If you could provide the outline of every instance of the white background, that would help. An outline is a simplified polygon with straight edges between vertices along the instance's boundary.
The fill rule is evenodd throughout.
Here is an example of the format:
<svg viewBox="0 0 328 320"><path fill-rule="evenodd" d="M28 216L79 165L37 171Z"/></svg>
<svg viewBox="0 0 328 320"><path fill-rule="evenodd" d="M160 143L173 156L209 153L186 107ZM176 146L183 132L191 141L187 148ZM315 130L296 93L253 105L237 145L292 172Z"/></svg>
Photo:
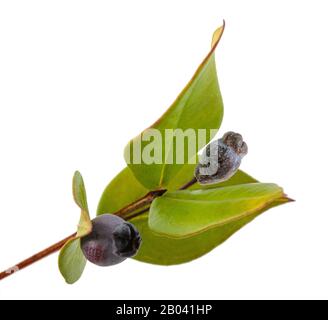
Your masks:
<svg viewBox="0 0 328 320"><path fill-rule="evenodd" d="M327 91L328 57L327 36L328 26L326 1L230 1L191 0L179 1L0 1L0 270L5 269L73 232L79 215L71 195L71 180L73 172L78 168L83 174L87 185L90 208L94 209L105 186L124 165L122 153L126 142L159 117L177 96L209 49L212 32L225 19L228 25L217 53L218 72L225 105L225 117L220 133L230 130L241 131L251 150L242 165L243 169L262 181L279 183L296 202L269 211L235 235L227 242L203 258L185 265L170 267L153 266L131 260L115 267L103 269L88 265L82 279L74 286L66 285L57 270L57 254L0 283L0 299L20 298L97 299L207 299L328 298L328 253L327 170Z"/></svg>

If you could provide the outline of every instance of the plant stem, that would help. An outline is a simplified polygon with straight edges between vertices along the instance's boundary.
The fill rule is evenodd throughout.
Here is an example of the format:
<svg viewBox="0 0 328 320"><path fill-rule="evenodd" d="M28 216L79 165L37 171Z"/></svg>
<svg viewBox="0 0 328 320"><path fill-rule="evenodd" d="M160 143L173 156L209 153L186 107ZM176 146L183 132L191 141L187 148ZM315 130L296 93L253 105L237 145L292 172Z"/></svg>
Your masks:
<svg viewBox="0 0 328 320"><path fill-rule="evenodd" d="M155 191L151 191L146 195L140 199L123 208L113 214L123 218L128 216L131 213L137 210L146 206L147 205L152 203L155 199L156 198L161 196L168 190L159 190Z"/></svg>
<svg viewBox="0 0 328 320"><path fill-rule="evenodd" d="M180 190L185 190L189 188L198 182L197 181L197 180L194 176L194 178L179 189Z"/></svg>
<svg viewBox="0 0 328 320"><path fill-rule="evenodd" d="M143 214L144 213L148 212L150 209L150 207L147 207L142 210L134 213L126 217L125 219L128 221Z"/></svg>
<svg viewBox="0 0 328 320"><path fill-rule="evenodd" d="M150 207L146 205L150 205L156 198L161 196L168 191L166 190L158 190L154 191L151 191L143 197L123 208L113 214L129 220L142 214L149 211ZM76 235L76 232L70 236L66 238L44 250L36 254L12 267L0 273L0 281L25 268L60 250L68 241L74 239ZM180 188L180 190L186 190L197 182L195 178ZM143 209L141 211L135 212L139 209Z"/></svg>
<svg viewBox="0 0 328 320"><path fill-rule="evenodd" d="M19 271L27 267L60 250L67 242L68 241L76 237L76 233L66 238L46 249L21 262L11 268L8 269L0 273L0 280L2 280Z"/></svg>

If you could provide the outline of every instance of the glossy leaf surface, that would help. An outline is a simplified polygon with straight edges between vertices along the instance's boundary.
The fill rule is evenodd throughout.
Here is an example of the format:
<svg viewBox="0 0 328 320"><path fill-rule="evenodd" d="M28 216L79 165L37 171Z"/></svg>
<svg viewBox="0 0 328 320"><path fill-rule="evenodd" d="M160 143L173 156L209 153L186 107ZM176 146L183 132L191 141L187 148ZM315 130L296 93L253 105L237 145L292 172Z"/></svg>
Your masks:
<svg viewBox="0 0 328 320"><path fill-rule="evenodd" d="M227 225L232 225L244 219L255 217L261 210L269 206L274 202L284 197L282 189L274 184L252 183L206 190L189 190L170 192L159 198L155 199L150 209L149 222L149 226L152 231L171 237L181 238L194 236L198 234L213 228L218 228L217 232L222 232L221 228Z"/></svg>
<svg viewBox="0 0 328 320"><path fill-rule="evenodd" d="M184 89L173 104L163 116L149 128L143 132L129 143L125 149L124 155L129 167L139 182L146 188L151 190L162 189L166 189L170 183L184 167L184 164L179 164L176 160L177 154L181 154L184 150L184 163L188 163L188 160L194 157L196 153L212 139L219 128L223 117L223 104L218 81L215 60L215 50L220 40L224 30L224 25L214 33L211 50L199 67L191 80ZM200 129L206 130L207 134L206 141L198 141L195 150L191 150L186 142L183 150L176 150L175 140L170 140L165 133L165 129L179 130ZM144 156L150 145L150 141L154 149L161 151L157 158L160 160L156 163L147 163ZM151 129L156 129L160 134L160 139L153 138ZM171 154L173 161L168 161Z"/></svg>

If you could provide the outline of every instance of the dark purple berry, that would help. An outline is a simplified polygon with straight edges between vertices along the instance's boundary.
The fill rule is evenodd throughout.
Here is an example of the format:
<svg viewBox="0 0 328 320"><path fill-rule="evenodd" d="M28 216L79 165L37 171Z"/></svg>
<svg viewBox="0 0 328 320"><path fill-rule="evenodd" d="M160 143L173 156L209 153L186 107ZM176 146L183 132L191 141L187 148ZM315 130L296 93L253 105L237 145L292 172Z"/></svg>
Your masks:
<svg viewBox="0 0 328 320"><path fill-rule="evenodd" d="M111 266L122 262L128 258L136 255L141 244L141 238L137 229L130 223L117 216L109 214L105 214L95 218L92 222L93 228L92 233L81 239L81 248L87 260L99 266Z"/></svg>
<svg viewBox="0 0 328 320"><path fill-rule="evenodd" d="M231 178L236 172L240 166L242 158L247 154L248 150L247 144L243 140L242 136L240 134L232 132L227 132L222 138L209 144L200 158L200 162L195 171L195 176L198 182L204 185L209 184L213 184L225 181Z"/></svg>

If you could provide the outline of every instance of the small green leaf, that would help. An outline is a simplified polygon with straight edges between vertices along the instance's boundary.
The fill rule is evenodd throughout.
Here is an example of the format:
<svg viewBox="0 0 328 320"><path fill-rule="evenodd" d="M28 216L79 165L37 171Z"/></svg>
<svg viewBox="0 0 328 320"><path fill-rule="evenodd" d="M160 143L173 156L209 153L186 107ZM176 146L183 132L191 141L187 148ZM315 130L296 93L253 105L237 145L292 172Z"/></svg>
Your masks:
<svg viewBox="0 0 328 320"><path fill-rule="evenodd" d="M73 183L72 188L73 186L73 196L76 203L82 210L88 211L87 197L86 194L85 185L83 179L83 178L80 172L76 171L73 178Z"/></svg>
<svg viewBox="0 0 328 320"><path fill-rule="evenodd" d="M178 161L168 161L168 155L173 154L173 160L177 154L182 154L181 150L175 150L175 144L172 140L166 139L165 129L179 130L198 129L207 129L207 137L206 141L198 141L198 145L193 155L187 144L185 144L184 156L188 154L188 158L193 158L198 151L213 138L221 124L223 115L223 103L220 91L217 75L215 59L215 50L220 40L224 30L224 25L215 32L213 37L212 48L209 53L199 67L191 80L172 105L163 116L148 129L143 132L129 143L125 149L124 155L128 165L139 182L146 188L150 190L160 189L167 189L170 183L184 167L184 165L176 163ZM156 129L160 134L161 141L155 139L151 142L154 148L163 152L157 157L161 158L160 163L148 163L144 162L143 153L149 149L150 142L144 138L152 131L149 129ZM185 164L190 159L185 159ZM140 145L140 148L133 147Z"/></svg>
<svg viewBox="0 0 328 320"><path fill-rule="evenodd" d="M210 230L194 237L183 239L172 239L155 233L150 230L148 224L148 213L143 215L133 219L131 221L138 229L142 236L143 242L138 254L135 259L139 261L160 265L171 265L184 263L197 258L209 252L224 241L245 224L252 220L251 217L233 225L227 225L219 232L215 229ZM125 168L108 186L104 192L100 201L97 213L99 214L112 213L118 210L148 193L149 190L145 189L136 179L129 168ZM174 191L192 179L195 166L189 165L182 170L171 185L170 190ZM248 183L256 182L257 181L241 171L239 171L235 176L228 181L224 182L225 185ZM196 184L194 188L205 188ZM280 199L275 205L281 204Z"/></svg>
<svg viewBox="0 0 328 320"><path fill-rule="evenodd" d="M275 184L254 183L206 190L182 191L170 192L159 198L155 199L151 207L149 217L149 226L152 231L170 237L182 238L194 236L207 230L235 223L246 218L251 218L257 215L259 211L267 207L272 203L284 197L283 190Z"/></svg>
<svg viewBox="0 0 328 320"><path fill-rule="evenodd" d="M84 270L86 264L86 260L80 247L80 238L81 238L89 234L92 230L92 222L90 218L85 187L83 179L81 174L77 171L74 175L73 180L73 196L76 203L81 210L81 214L76 236L74 239L68 241L61 250L59 256L58 263L60 272L68 284L72 284L78 280L81 276Z"/></svg>
<svg viewBox="0 0 328 320"><path fill-rule="evenodd" d="M92 223L90 218L87 200L86 192L84 183L82 175L78 171L74 173L73 182L73 196L76 203L80 208L81 210L81 214L80 221L78 227L77 235L78 237L82 237L90 233L92 229Z"/></svg>
<svg viewBox="0 0 328 320"><path fill-rule="evenodd" d="M59 269L66 282L69 284L73 284L79 280L83 272L87 262L80 247L80 239L73 239L68 241L65 245L61 250L59 257Z"/></svg>

